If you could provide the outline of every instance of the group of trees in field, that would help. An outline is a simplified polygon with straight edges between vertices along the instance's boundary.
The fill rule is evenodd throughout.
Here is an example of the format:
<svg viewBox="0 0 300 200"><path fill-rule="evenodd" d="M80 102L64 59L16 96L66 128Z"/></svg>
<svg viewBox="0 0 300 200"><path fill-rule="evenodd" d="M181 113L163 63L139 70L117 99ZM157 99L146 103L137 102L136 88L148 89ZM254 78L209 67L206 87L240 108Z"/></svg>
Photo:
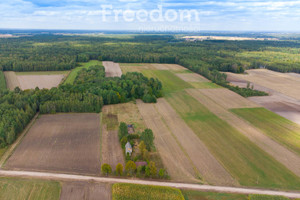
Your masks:
<svg viewBox="0 0 300 200"><path fill-rule="evenodd" d="M138 73L128 73L120 78L106 78L103 66L92 66L88 69L82 69L78 74L73 85L62 85L57 88L47 89L39 89L22 91L16 87L14 91L0 90L0 147L2 147L12 143L18 135L30 121L38 110L43 114L53 114L59 112L100 112L103 106L109 104L114 104L127 102L134 99L144 99L146 95L151 97L151 100L146 102L156 102L156 98L161 96L162 85L161 82L154 78L149 79Z"/></svg>

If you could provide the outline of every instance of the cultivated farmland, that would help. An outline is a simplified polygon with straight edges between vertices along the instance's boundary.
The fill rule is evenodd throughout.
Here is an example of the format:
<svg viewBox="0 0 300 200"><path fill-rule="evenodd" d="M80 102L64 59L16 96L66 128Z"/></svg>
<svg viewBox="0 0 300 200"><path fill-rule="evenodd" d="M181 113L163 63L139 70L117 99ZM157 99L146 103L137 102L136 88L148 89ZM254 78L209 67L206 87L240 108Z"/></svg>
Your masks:
<svg viewBox="0 0 300 200"><path fill-rule="evenodd" d="M25 200L23 199L32 200L37 200L35 199L44 200L58 200L60 195L60 184L57 182L53 181L35 180L28 179L6 178L0 177L0 199L3 200Z"/></svg>
<svg viewBox="0 0 300 200"><path fill-rule="evenodd" d="M177 72L185 71L186 69L183 67L179 65L173 64L162 64L144 63L120 63L120 66L123 73L132 72L140 72L143 70L169 70Z"/></svg>
<svg viewBox="0 0 300 200"><path fill-rule="evenodd" d="M105 200L110 200L111 198L111 188L109 184L92 183L86 182L64 182L62 186L62 192L61 190L60 200L94 200L98 199Z"/></svg>
<svg viewBox="0 0 300 200"><path fill-rule="evenodd" d="M122 73L121 69L118 63L116 63L108 61L103 61L103 65L105 69L106 77L121 77Z"/></svg>
<svg viewBox="0 0 300 200"><path fill-rule="evenodd" d="M35 171L50 171L68 173L72 173L91 174L95 175L100 174L100 119L98 114L59 114L55 115L44 115L40 116L11 156L6 163L5 168L12 169Z"/></svg>

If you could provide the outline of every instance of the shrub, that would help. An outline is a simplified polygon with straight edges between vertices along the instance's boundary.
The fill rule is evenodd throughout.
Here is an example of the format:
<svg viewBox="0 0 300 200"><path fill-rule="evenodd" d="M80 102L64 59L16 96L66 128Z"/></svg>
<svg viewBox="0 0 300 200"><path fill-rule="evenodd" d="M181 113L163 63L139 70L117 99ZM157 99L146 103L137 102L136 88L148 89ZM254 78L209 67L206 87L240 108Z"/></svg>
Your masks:
<svg viewBox="0 0 300 200"><path fill-rule="evenodd" d="M136 164L132 161L131 160L127 162L125 168L125 170L130 174L128 175L133 175L133 174L136 169Z"/></svg>
<svg viewBox="0 0 300 200"><path fill-rule="evenodd" d="M102 165L101 168L102 173L106 175L107 177L109 173L110 175L112 171L112 169L110 165L105 163L105 164Z"/></svg>
<svg viewBox="0 0 300 200"><path fill-rule="evenodd" d="M123 165L120 163L119 162L116 166L116 174L122 176L123 172Z"/></svg>

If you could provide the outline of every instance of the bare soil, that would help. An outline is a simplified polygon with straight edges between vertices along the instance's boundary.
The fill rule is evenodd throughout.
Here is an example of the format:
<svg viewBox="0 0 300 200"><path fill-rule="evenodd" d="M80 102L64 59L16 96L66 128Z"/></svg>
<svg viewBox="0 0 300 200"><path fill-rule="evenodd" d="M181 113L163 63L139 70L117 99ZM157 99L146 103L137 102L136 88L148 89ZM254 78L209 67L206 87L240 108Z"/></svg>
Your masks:
<svg viewBox="0 0 300 200"><path fill-rule="evenodd" d="M300 168L297 166L300 166L300 157L296 154L270 138L263 133L258 129L252 125L229 111L220 103L218 99L213 99L206 95L206 93L202 90L192 89L188 89L187 92L205 106L213 113L226 122L248 137L251 141L257 145L266 152L268 153L294 173L300 177Z"/></svg>
<svg viewBox="0 0 300 200"><path fill-rule="evenodd" d="M14 73L16 72L9 71L8 72L4 72L5 77L7 86L7 88L11 89L9 90L14 90L15 87L20 87L20 84L16 74Z"/></svg>
<svg viewBox="0 0 300 200"><path fill-rule="evenodd" d="M111 198L111 187L109 184L101 183L81 182L64 182L62 186L61 197L60 195L60 200L100 200L98 199L105 200L110 200Z"/></svg>
<svg viewBox="0 0 300 200"><path fill-rule="evenodd" d="M127 63L125 64L121 64L121 68L123 72L123 73L132 72L140 72L143 70L167 70L180 71L185 70L187 69L179 65L175 64L157 64L149 63L133 64Z"/></svg>
<svg viewBox="0 0 300 200"><path fill-rule="evenodd" d="M172 133L187 154L193 164L193 166L197 168L204 180L211 184L218 185L238 185L238 184L209 151L205 145L196 135L169 104L165 99L159 99L157 104L155 106L160 115L161 115Z"/></svg>
<svg viewBox="0 0 300 200"><path fill-rule="evenodd" d="M93 114L86 113L82 114L68 114L46 115L40 116L11 156L6 163L5 168L18 170L39 171L49 171L69 173L74 173L98 175L101 171L100 154L100 119L98 114Z"/></svg>
<svg viewBox="0 0 300 200"><path fill-rule="evenodd" d="M34 89L37 87L39 87L41 89L50 89L53 87L57 87L63 79L65 76L61 74L62 75L18 75L17 77L20 84L20 88L23 90L30 89Z"/></svg>
<svg viewBox="0 0 300 200"><path fill-rule="evenodd" d="M109 61L105 61L104 60L103 65L105 68L106 77L121 77L122 73L121 69L118 63L116 63Z"/></svg>
<svg viewBox="0 0 300 200"><path fill-rule="evenodd" d="M118 163L120 163L124 166L125 166L125 162L123 150L121 147L121 145L118 138L118 131L116 130L111 131L107 131L106 126L107 125L103 125L102 128L102 163L106 163L112 166L112 170L115 170Z"/></svg>
<svg viewBox="0 0 300 200"><path fill-rule="evenodd" d="M167 126L165 125L156 109L154 104L148 104L141 102L143 101L138 100L137 105L142 116L148 128L152 128L155 138L154 143L162 159L163 163L172 179L177 181L184 182L197 182L196 178L195 178L197 174L194 169L190 159L187 156L182 150L175 138L173 137L171 132Z"/></svg>

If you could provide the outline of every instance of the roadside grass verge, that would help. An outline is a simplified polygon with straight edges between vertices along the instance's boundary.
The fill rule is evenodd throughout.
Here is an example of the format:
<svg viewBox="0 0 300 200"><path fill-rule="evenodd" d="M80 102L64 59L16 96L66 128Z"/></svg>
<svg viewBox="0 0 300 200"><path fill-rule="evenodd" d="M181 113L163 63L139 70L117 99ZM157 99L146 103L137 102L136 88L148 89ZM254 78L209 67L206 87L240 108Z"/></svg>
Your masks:
<svg viewBox="0 0 300 200"><path fill-rule="evenodd" d="M0 90L2 90L7 89L5 77L3 71L0 71Z"/></svg>
<svg viewBox="0 0 300 200"><path fill-rule="evenodd" d="M153 200L184 200L184 198L180 190L175 188L159 186L142 185L132 184L122 183L118 183L113 185L112 190L112 200L138 200L142 199Z"/></svg>
<svg viewBox="0 0 300 200"><path fill-rule="evenodd" d="M81 69L86 68L86 69L90 67L90 66L97 65L102 65L102 62L97 60L92 60L86 63L78 63L82 66L74 68L70 73L63 83L63 85L69 84L73 84L76 78L78 73Z"/></svg>
<svg viewBox="0 0 300 200"><path fill-rule="evenodd" d="M25 200L23 199L32 200L58 200L60 196L61 187L59 182L51 181L38 180L28 179L4 178L0 177L0 199L3 200Z"/></svg>
<svg viewBox="0 0 300 200"><path fill-rule="evenodd" d="M185 200L248 200L248 195L242 194L237 194L223 193L209 192L205 192L193 190L182 190Z"/></svg>
<svg viewBox="0 0 300 200"><path fill-rule="evenodd" d="M182 91L166 95L166 99L176 111L192 129L195 133L205 144L215 157L241 185L259 187L275 188L294 189L300 189L300 179L281 164L249 140L248 138L212 113L203 105L184 91Z"/></svg>
<svg viewBox="0 0 300 200"><path fill-rule="evenodd" d="M163 90L164 94L166 94L177 91L182 90L188 88L193 88L193 86L188 83L184 81L178 77L173 73L167 70L142 70L142 72L145 76L149 78L151 77L159 79L162 82L163 86Z"/></svg>
<svg viewBox="0 0 300 200"><path fill-rule="evenodd" d="M282 144L291 150L295 152L300 155L300 126L290 121L285 118L278 115L264 108L242 108L240 109L231 109L232 112L246 120L256 127L258 127L264 133L276 141Z"/></svg>

